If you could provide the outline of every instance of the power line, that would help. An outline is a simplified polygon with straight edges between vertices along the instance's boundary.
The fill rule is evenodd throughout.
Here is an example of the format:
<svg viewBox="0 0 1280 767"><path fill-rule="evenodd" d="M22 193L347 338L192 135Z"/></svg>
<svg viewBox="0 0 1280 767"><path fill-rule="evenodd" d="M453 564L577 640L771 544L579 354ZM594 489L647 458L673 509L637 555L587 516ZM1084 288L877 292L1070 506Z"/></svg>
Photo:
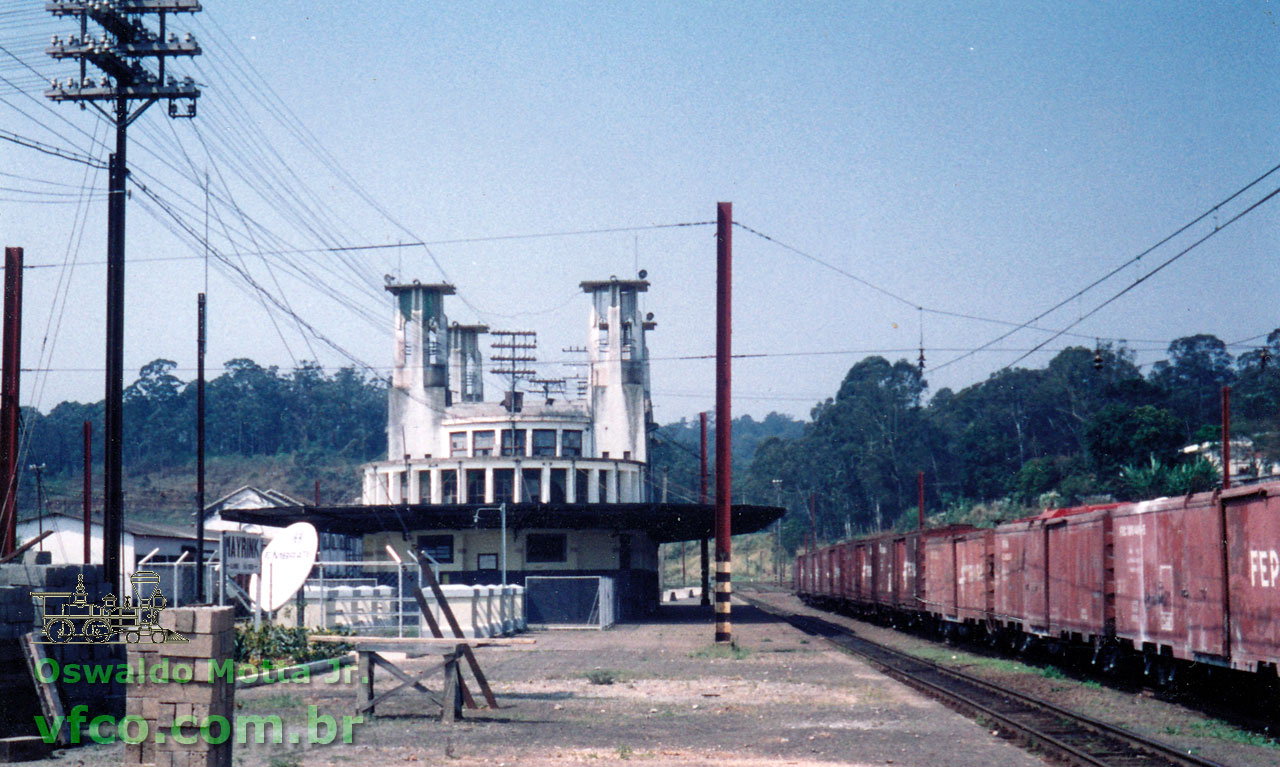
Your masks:
<svg viewBox="0 0 1280 767"><path fill-rule="evenodd" d="M1229 203L1280 169L1279 163L1255 179L1162 239L1061 301L1027 321L972 351L936 366L934 370L942 369L992 345L1029 326L1081 296L1109 279L1126 268L1138 262L1143 258L1210 216L1218 212L1221 207Z"/></svg>
<svg viewBox="0 0 1280 767"><path fill-rule="evenodd" d="M1259 207L1280 193L1280 187L1277 188L1265 196L1171 257L1082 316L1060 331L1006 365L1001 369L1008 369L1059 336L1067 330L1081 323L1141 284L1205 242Z"/></svg>

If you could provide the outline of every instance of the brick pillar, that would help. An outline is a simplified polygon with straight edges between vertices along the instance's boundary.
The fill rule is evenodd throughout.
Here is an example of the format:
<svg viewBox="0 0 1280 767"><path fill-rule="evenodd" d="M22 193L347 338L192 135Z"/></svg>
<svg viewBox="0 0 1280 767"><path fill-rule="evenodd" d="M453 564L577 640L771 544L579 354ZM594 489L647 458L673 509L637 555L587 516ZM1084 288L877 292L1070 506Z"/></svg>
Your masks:
<svg viewBox="0 0 1280 767"><path fill-rule="evenodd" d="M146 635L128 646L128 661L135 674L141 661L146 671L146 680L136 679L127 689L126 714L143 718L147 726L147 736L138 745L126 745L124 765L155 765L159 767L232 767L232 745L234 741L234 663L230 662L234 648L233 607L228 607L165 608L160 617L160 625L187 638L187 642L152 643ZM174 723L180 721L182 725L174 738ZM160 674L167 664L167 682ZM124 734L133 736L136 731L130 727ZM179 742L194 739L194 743Z"/></svg>

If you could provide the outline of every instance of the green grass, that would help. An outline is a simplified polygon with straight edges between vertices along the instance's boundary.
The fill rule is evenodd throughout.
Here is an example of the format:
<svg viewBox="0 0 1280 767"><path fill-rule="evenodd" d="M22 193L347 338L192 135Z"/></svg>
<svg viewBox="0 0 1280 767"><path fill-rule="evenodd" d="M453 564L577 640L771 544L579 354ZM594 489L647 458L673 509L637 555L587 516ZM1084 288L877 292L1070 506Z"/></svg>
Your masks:
<svg viewBox="0 0 1280 767"><path fill-rule="evenodd" d="M248 708L286 709L302 707L303 703L302 699L297 695L286 693L278 693L257 699L249 699L244 701L243 705Z"/></svg>
<svg viewBox="0 0 1280 767"><path fill-rule="evenodd" d="M1274 739L1259 733L1255 733L1240 729L1220 720L1211 719L1203 722L1194 722L1187 727L1185 734L1193 737L1210 738L1227 742L1276 750L1280 750L1280 744Z"/></svg>
<svg viewBox="0 0 1280 767"><path fill-rule="evenodd" d="M589 680L593 685L609 685L629 679L631 675L627 671L613 669L597 668L585 672L581 675Z"/></svg>
<svg viewBox="0 0 1280 767"><path fill-rule="evenodd" d="M717 643L689 654L693 658L742 660L750 656L752 652L749 648L740 647L735 643Z"/></svg>

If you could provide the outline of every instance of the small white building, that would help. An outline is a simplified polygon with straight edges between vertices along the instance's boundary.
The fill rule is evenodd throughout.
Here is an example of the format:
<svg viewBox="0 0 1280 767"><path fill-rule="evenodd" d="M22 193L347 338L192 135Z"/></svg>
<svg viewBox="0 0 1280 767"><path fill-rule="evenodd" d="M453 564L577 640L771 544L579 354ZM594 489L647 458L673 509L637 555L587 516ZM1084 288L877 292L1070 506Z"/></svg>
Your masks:
<svg viewBox="0 0 1280 767"><path fill-rule="evenodd" d="M1231 467L1231 474L1233 481L1247 481L1253 478L1264 478L1280 476L1280 464L1268 462L1263 452L1256 449L1252 440L1247 437L1232 437L1230 441ZM1187 456L1199 456L1205 458L1221 471L1223 463L1222 458L1221 441L1212 441L1184 446L1180 451Z"/></svg>
<svg viewBox="0 0 1280 767"><path fill-rule="evenodd" d="M189 560L194 557L196 546L195 531L172 525L142 522L126 519L124 523L124 538L121 556L122 561L130 573L134 570L139 559L155 551L148 561L154 563L175 562L187 551ZM83 517L57 512L17 522L17 537L19 541L32 540L45 531L53 531L50 535L34 546L30 551L51 553L51 564L84 564L84 530ZM92 520L90 539L91 564L102 564L103 525L99 520ZM216 549L212 545L206 544L206 557Z"/></svg>

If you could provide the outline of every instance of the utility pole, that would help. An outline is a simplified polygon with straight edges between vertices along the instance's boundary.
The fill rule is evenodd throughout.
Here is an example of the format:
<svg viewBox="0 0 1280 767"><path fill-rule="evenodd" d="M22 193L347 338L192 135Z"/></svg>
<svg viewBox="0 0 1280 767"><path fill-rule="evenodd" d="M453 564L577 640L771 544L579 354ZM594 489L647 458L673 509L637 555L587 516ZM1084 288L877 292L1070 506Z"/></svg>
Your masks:
<svg viewBox="0 0 1280 767"><path fill-rule="evenodd" d="M731 347L732 203L720 202L717 206L717 229L716 416L716 548L715 641L719 643L731 643L731 516L732 487L731 470Z"/></svg>
<svg viewBox="0 0 1280 767"><path fill-rule="evenodd" d="M104 433L104 574L108 583L121 594L123 576L120 558L123 527L122 446L123 352L127 127L159 99L167 99L170 118L196 116L196 100L201 93L190 76L180 81L164 71L168 57L192 57L202 52L189 32L182 39L167 30L167 14L200 12L199 0L54 0L45 6L56 17L69 17L78 23L78 31L64 40L55 35L46 51L53 59L77 61L80 75L61 82L55 79L44 95L56 102L73 102L98 109L116 128L116 149L109 159L107 265L106 355ZM151 31L143 20L158 14L159 34ZM143 65L144 60L156 59L158 72L154 74ZM90 63L102 73L96 80L87 73ZM97 39L90 34L89 22L103 30ZM183 113L178 110L179 100L188 102Z"/></svg>
<svg viewBox="0 0 1280 767"><path fill-rule="evenodd" d="M91 475L92 439L92 421L83 421L83 550L84 565L90 565L92 560L91 542L92 524L91 516L92 504L92 479Z"/></svg>
<svg viewBox="0 0 1280 767"><path fill-rule="evenodd" d="M45 463L28 465L28 469L34 472L36 477L37 491L37 504L38 534L43 536L43 515L44 503L43 482L42 478L43 472L46 467ZM43 541L39 545L39 550L43 552Z"/></svg>
<svg viewBox="0 0 1280 767"><path fill-rule="evenodd" d="M778 585L781 585L782 578L781 573L781 566L782 556L780 539L781 533L781 517L775 523L773 554L773 561L775 576ZM782 480L776 478L771 480L773 486L775 491L775 504L778 508L782 508Z"/></svg>
<svg viewBox="0 0 1280 767"><path fill-rule="evenodd" d="M196 601L200 604L205 603L205 586L204 563L205 528L204 510L205 506L205 451L206 429L205 374L206 330L206 296L203 292L198 294L197 371L197 448L196 529L197 538L196 555Z"/></svg>
<svg viewBox="0 0 1280 767"><path fill-rule="evenodd" d="M500 372L509 377L510 383L505 404L510 415L510 454L514 459L513 484L517 489L520 502L527 502L523 477L522 459L528 451L524 439L517 439L517 414L522 408L522 396L516 389L521 378L532 378L536 373L531 364L537 360L533 352L537 346L535 331L516 331L496 330L491 333L499 339L490 345L499 352L489 358L496 363L508 363L507 369ZM495 449L498 455L505 455L508 448L503 442L501 432ZM524 437L524 430L520 429L519 436ZM468 503L474 501L468 496ZM460 472L459 483L463 479ZM541 498L532 500L538 502Z"/></svg>
<svg viewBox="0 0 1280 767"><path fill-rule="evenodd" d="M0 555L9 556L17 549L16 534L20 413L19 402L21 336L23 248L11 248L5 249L5 260L2 355L0 377L0 528Z"/></svg>
<svg viewBox="0 0 1280 767"><path fill-rule="evenodd" d="M1222 489L1231 489L1231 459L1230 436L1230 397L1231 387L1224 385L1221 390L1221 434L1222 446L1221 450L1222 470Z"/></svg>

